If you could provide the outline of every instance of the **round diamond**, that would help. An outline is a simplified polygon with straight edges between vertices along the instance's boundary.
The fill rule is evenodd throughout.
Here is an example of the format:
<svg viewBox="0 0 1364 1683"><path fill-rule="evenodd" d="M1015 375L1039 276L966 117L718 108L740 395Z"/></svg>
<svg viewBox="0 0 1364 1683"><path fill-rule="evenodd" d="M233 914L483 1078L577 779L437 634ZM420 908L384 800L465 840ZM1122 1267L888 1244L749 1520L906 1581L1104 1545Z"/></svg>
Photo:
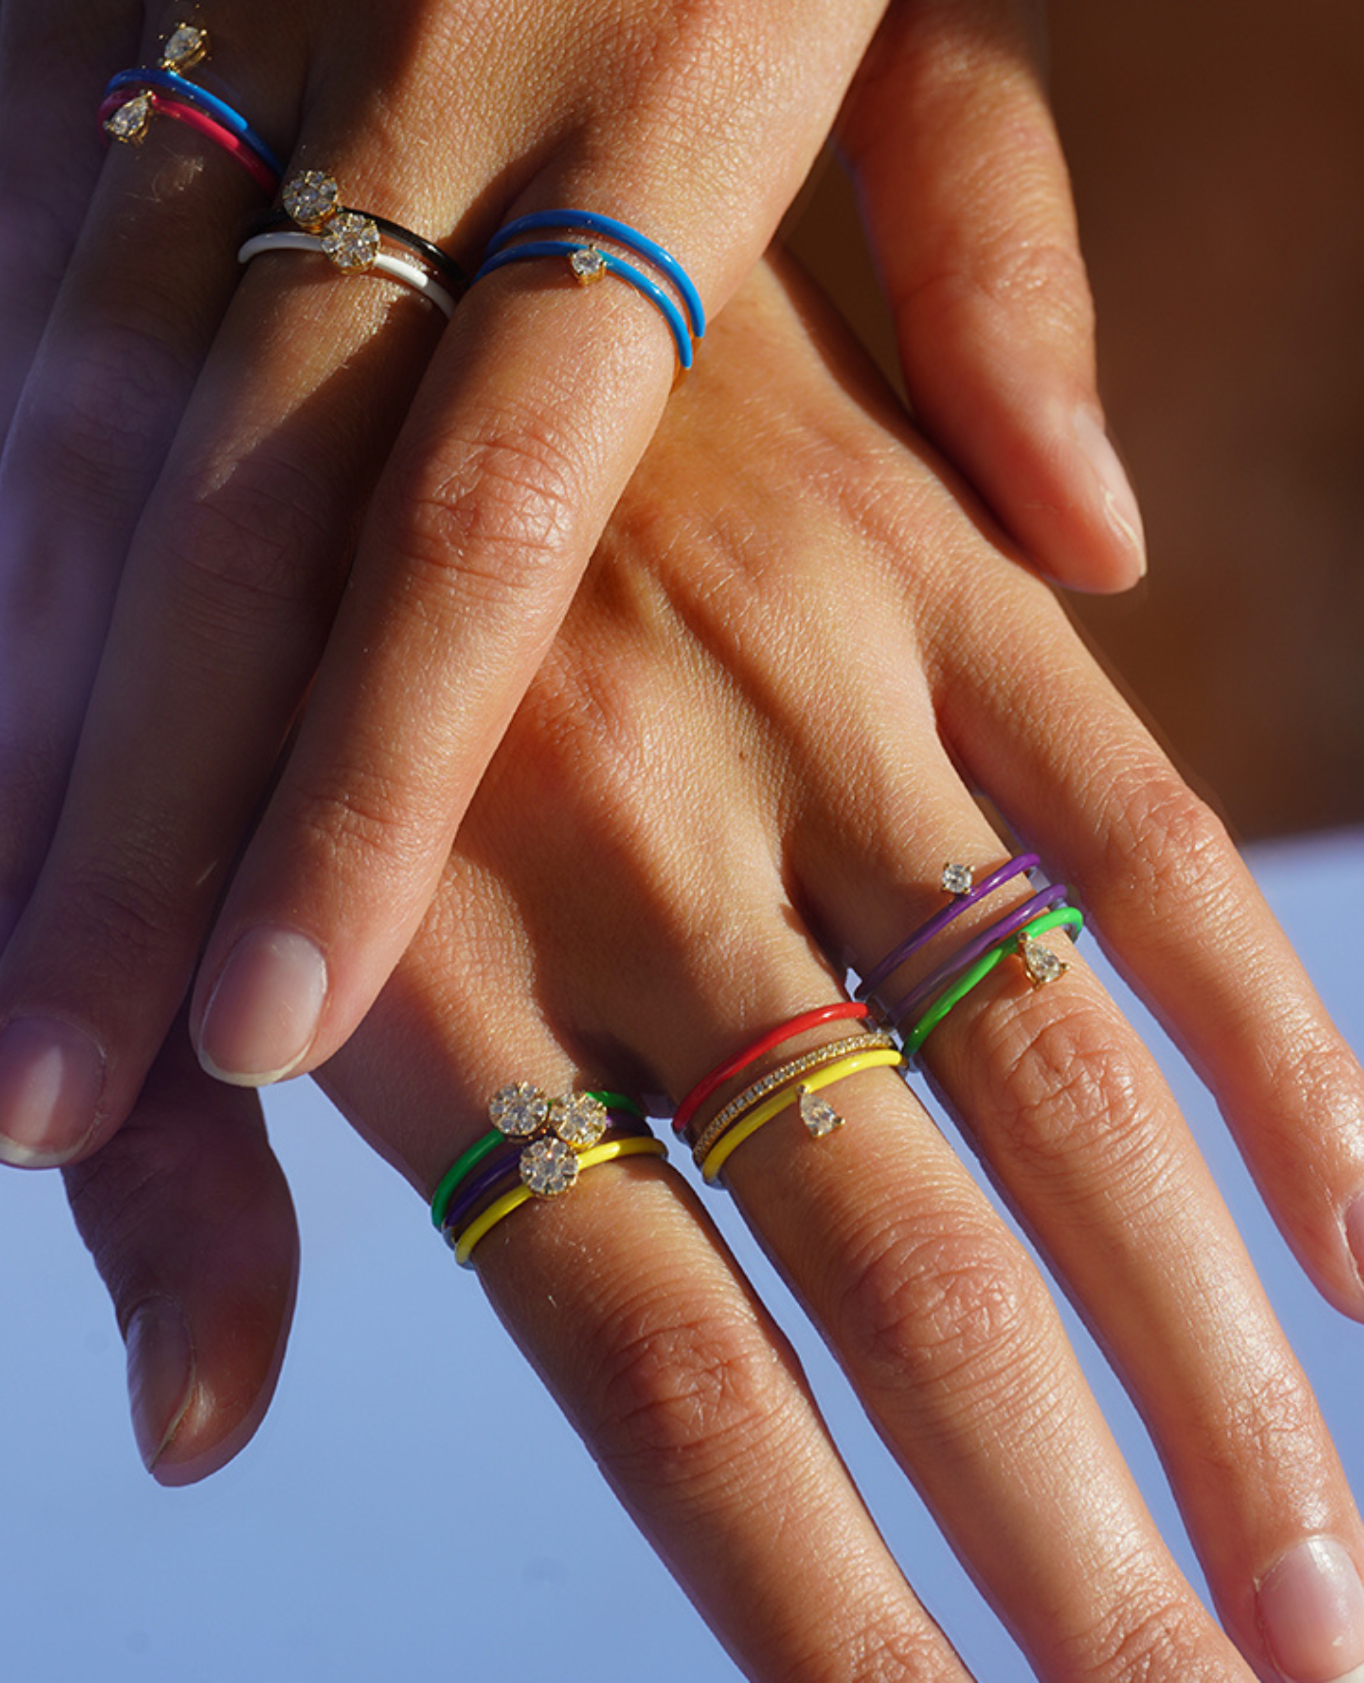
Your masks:
<svg viewBox="0 0 1364 1683"><path fill-rule="evenodd" d="M196 26L182 23L175 27L167 39L163 49L161 63L163 68L177 73L181 73L195 66L208 55L208 36L205 30Z"/></svg>
<svg viewBox="0 0 1364 1683"><path fill-rule="evenodd" d="M578 1159L572 1148L557 1137L550 1136L530 1142L521 1153L519 1167L521 1180L536 1197L549 1198L561 1195L573 1186L579 1174Z"/></svg>
<svg viewBox="0 0 1364 1683"><path fill-rule="evenodd" d="M325 253L337 267L347 272L362 271L369 268L380 251L380 236L377 226L368 218L352 211L341 211L327 222L321 234L322 247Z"/></svg>
<svg viewBox="0 0 1364 1683"><path fill-rule="evenodd" d="M505 1136L525 1138L537 1133L545 1124L549 1110L549 1101L546 1095L530 1083L520 1082L503 1087L490 1101L489 1116L494 1127Z"/></svg>
<svg viewBox="0 0 1364 1683"><path fill-rule="evenodd" d="M580 1150L593 1146L602 1138L609 1121L608 1112L601 1102L588 1093L573 1093L554 1100L549 1113L549 1124L560 1140Z"/></svg>
<svg viewBox="0 0 1364 1683"><path fill-rule="evenodd" d="M1069 968L1067 962L1039 940L1024 936L1020 948L1027 974L1036 988L1058 980Z"/></svg>
<svg viewBox="0 0 1364 1683"><path fill-rule="evenodd" d="M146 133L153 110L150 94L142 91L121 105L106 118L103 127L114 140L127 143L140 141Z"/></svg>
<svg viewBox="0 0 1364 1683"><path fill-rule="evenodd" d="M973 885L973 870L971 866L959 863L951 862L944 865L941 881L941 886L944 892L955 896L969 893Z"/></svg>
<svg viewBox="0 0 1364 1683"><path fill-rule="evenodd" d="M829 1102L803 1085L799 1093L799 1111L801 1118L812 1137L821 1138L843 1126L845 1119L837 1113Z"/></svg>
<svg viewBox="0 0 1364 1683"><path fill-rule="evenodd" d="M572 252L569 257L569 265L574 276L580 284L585 285L601 280L607 272L607 268L605 255L595 247L583 247Z"/></svg>
<svg viewBox="0 0 1364 1683"><path fill-rule="evenodd" d="M327 173L309 170L292 177L285 185L282 192L282 204L287 215L301 227L308 231L316 231L336 210L339 200L339 188L335 179Z"/></svg>

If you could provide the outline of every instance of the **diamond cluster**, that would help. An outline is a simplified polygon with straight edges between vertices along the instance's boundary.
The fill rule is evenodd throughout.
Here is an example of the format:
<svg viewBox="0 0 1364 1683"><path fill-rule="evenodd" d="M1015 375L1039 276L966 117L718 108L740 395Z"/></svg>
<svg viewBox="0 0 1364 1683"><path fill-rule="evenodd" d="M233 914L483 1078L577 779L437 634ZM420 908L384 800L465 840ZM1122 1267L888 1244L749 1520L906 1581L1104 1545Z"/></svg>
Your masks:
<svg viewBox="0 0 1364 1683"><path fill-rule="evenodd" d="M339 208L339 187L334 177L322 171L308 170L291 177L282 190L281 201L286 214L305 231L317 232Z"/></svg>
<svg viewBox="0 0 1364 1683"><path fill-rule="evenodd" d="M320 235L323 252L342 271L350 273L366 270L372 265L380 250L380 236L378 228L371 219L353 211L343 210L335 214L326 223Z"/></svg>
<svg viewBox="0 0 1364 1683"><path fill-rule="evenodd" d="M598 1098L587 1092L571 1092L552 1099L532 1083L518 1081L499 1090L489 1104L489 1117L494 1127L506 1137L528 1141L519 1155L519 1172L522 1181L536 1197L555 1197L568 1190L576 1181L579 1171L578 1154L602 1141L610 1120L608 1111Z"/></svg>

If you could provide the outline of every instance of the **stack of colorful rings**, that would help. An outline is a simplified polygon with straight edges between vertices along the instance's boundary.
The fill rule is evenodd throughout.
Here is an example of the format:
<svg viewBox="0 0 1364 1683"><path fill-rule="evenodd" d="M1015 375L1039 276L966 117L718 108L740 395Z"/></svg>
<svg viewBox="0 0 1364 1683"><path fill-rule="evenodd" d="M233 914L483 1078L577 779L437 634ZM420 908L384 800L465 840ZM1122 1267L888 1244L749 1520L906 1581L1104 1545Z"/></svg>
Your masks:
<svg viewBox="0 0 1364 1683"><path fill-rule="evenodd" d="M320 253L345 274L378 273L404 283L437 307L447 320L453 315L457 294L467 289L467 278L459 265L431 241L385 218L344 207L337 181L325 172L310 170L293 175L282 190L282 210L268 213L254 224L237 255L243 265L265 252L288 250Z"/></svg>
<svg viewBox="0 0 1364 1683"><path fill-rule="evenodd" d="M698 1114L707 1099L723 1085L785 1042L832 1022L867 1019L871 1010L865 1002L855 1001L822 1007L803 1014L768 1032L710 1072L681 1100L672 1125L686 1140L707 1183L714 1183L732 1152L760 1128L794 1104L810 1136L821 1139L843 1125L844 1119L821 1094L822 1090L865 1069L900 1066L904 1061L893 1033L882 1028L862 1029L794 1057L750 1084L703 1125L697 1126Z"/></svg>
<svg viewBox="0 0 1364 1683"><path fill-rule="evenodd" d="M188 125L227 151L268 191L273 193L284 171L277 157L253 127L229 103L187 79L184 74L209 56L208 32L194 24L178 23L163 42L159 64L121 71L108 82L99 114L105 137L123 143L141 143L155 115L164 115Z"/></svg>
<svg viewBox="0 0 1364 1683"><path fill-rule="evenodd" d="M955 862L945 865L940 885L954 902L921 925L869 972L857 991L861 998L874 997L882 1004L887 1018L903 1031L906 1058L913 1061L929 1035L958 1003L1014 952L1019 956L1034 987L1050 984L1064 974L1069 964L1040 939L1050 931L1064 927L1074 942L1085 924L1080 910L1066 904L1067 890L1063 884L1049 885L1037 890L963 945L891 1005L880 999L879 990L907 961L969 909L1013 879L1026 875L1040 863L1036 854L1025 853L1005 863L976 885L972 867Z"/></svg>
<svg viewBox="0 0 1364 1683"><path fill-rule="evenodd" d="M546 257L566 258L570 274L582 286L592 285L611 275L633 287L661 313L670 331L681 369L692 368L694 343L705 334L706 318L699 294L680 262L662 246L617 219L589 211L566 209L531 213L509 222L491 240L473 282L509 264ZM586 238L526 239L528 235L554 229ZM649 264L666 285L661 285L623 255L622 251Z"/></svg>
<svg viewBox="0 0 1364 1683"><path fill-rule="evenodd" d="M492 1127L451 1166L437 1187L431 1204L433 1224L443 1233L461 1266L470 1266L473 1249L493 1227L531 1198L552 1199L570 1190L583 1170L620 1158L635 1155L666 1156L666 1147L649 1130L639 1106L629 1098L614 1092L576 1092L553 1098L528 1082L518 1082L500 1089L488 1106Z"/></svg>

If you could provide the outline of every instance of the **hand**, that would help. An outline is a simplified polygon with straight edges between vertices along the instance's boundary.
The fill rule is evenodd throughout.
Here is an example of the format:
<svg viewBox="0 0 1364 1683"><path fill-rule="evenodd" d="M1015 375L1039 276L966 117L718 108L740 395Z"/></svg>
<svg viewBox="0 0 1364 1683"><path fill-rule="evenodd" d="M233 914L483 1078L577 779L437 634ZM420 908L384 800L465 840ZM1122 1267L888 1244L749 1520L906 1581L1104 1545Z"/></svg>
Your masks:
<svg viewBox="0 0 1364 1683"><path fill-rule="evenodd" d="M726 312L706 371L679 396L481 787L421 933L358 1035L319 1075L349 1116L425 1195L485 1124L487 1095L516 1076L552 1089L603 1081L681 1096L700 1075L765 1028L837 996L844 957L864 972L939 903L942 859L998 859L1002 846L972 798L978 784L1071 883L1100 935L1208 1077L1280 1221L1324 1292L1363 1319L1364 1291L1346 1232L1364 1177L1362 1080L1223 835L1085 654L1047 590L991 548L811 298L762 277ZM1040 1278L901 1080L876 1070L838 1086L846 1128L819 1142L782 1116L734 1152L724 1181L842 1361L874 1420L1043 1678L1206 1679L1249 1675L1164 1552L1083 1384ZM1358 1662L1306 1579L1315 1560L1358 1571L1364 1540L1332 1446L1218 1195L1150 1058L1085 965L1081 948L1061 982L1033 992L1010 962L951 1014L925 1048L927 1071L1106 1347L1154 1435L1229 1634L1261 1677L1321 1678ZM566 1199L509 1216L474 1253L482 1283L625 1501L741 1664L759 1678L861 1674L849 1653L917 1677L962 1677L870 1528L779 1341L677 1175L638 1163L594 1171ZM232 1293L193 1295L202 1263L183 1252L172 1177L128 1169L156 1140L144 1129L69 1172L78 1215L129 1319L128 1277L192 1307L197 1401L227 1391L237 1364L270 1371L279 1318L246 1350L216 1332ZM184 1407L184 1384L141 1435L167 1480L203 1471L234 1412ZM833 1546L849 1561L841 1610L812 1589ZM152 1180L147 1198L117 1198L118 1227L103 1225L110 1194Z"/></svg>
<svg viewBox="0 0 1364 1683"><path fill-rule="evenodd" d="M5 579L0 708L0 922L15 929L0 963L0 1156L27 1165L91 1152L121 1123L192 984L191 1028L206 1068L251 1085L313 1068L337 1050L368 1008L423 915L459 819L575 588L583 566L662 409L675 368L656 312L625 286L597 287L588 301L543 266L516 265L481 282L442 336L438 314L401 286L337 277L319 258L259 257L240 280L231 254L263 195L255 181L192 129L161 120L140 149L118 149L97 176L92 114L110 70L155 56L138 6L49 0L5 6L0 81L5 382L27 366L0 473L0 563ZM881 4L688 7L669 0L627 0L609 10L528 3L455 9L445 0L368 7L225 0L213 14L214 67L289 165L331 168L350 202L438 235L469 264L507 214L572 203L621 214L681 253L709 303L719 306L760 250L824 135L882 13ZM1088 307L1059 154L1033 70L1029 5L899 5L887 14L847 124L900 319L910 380L928 421L1046 566L1105 586L1129 581L1136 568L1098 436ZM962 191L964 158L990 190ZM269 801L281 743L298 730ZM1098 478L1076 440L1099 450Z"/></svg>

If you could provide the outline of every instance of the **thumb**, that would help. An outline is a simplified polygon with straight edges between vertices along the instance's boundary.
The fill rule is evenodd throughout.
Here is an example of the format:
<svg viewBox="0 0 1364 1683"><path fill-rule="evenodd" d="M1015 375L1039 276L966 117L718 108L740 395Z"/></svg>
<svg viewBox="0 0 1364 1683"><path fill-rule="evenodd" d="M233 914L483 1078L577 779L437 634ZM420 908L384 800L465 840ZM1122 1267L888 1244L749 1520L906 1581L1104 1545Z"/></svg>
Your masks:
<svg viewBox="0 0 1364 1683"><path fill-rule="evenodd" d="M72 1213L112 1299L127 1351L129 1398L137 1445L148 1470L165 1486L193 1483L222 1467L248 1442L268 1408L287 1341L298 1271L298 1234L288 1187L268 1142L256 1094L223 1086L202 1075L182 1023L166 1043L129 1122L103 1149L63 1172Z"/></svg>

